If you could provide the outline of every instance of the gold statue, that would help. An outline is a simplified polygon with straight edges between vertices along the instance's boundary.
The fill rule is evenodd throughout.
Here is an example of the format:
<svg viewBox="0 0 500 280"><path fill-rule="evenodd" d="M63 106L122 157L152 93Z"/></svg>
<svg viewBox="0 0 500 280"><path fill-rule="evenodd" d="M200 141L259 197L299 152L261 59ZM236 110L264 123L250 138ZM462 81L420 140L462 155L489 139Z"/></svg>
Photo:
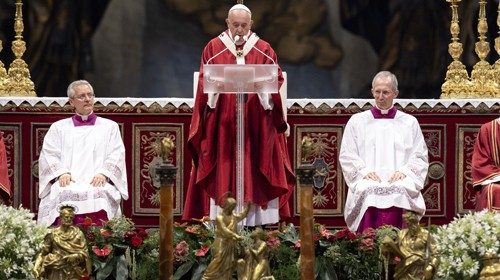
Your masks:
<svg viewBox="0 0 500 280"><path fill-rule="evenodd" d="M29 67L22 57L26 49L26 43L23 39L22 35L24 28L22 10L22 0L16 0L16 7L14 27L15 34L15 39L12 43L12 50L16 58L10 64L8 72L8 78L5 84L5 90L8 96L36 96L33 82L29 71Z"/></svg>
<svg viewBox="0 0 500 280"><path fill-rule="evenodd" d="M37 279L45 278L49 280L66 280L79 279L83 276L89 276L92 268L89 256L85 237L82 231L77 227L73 225L74 212L75 210L73 206L65 205L60 208L60 215L61 225L52 229L52 231L46 235L43 246L35 261L33 272Z"/></svg>
<svg viewBox="0 0 500 280"><path fill-rule="evenodd" d="M7 81L7 72L3 63L0 60L0 96L7 96L6 91L6 85L5 85ZM2 42L0 39L0 53L2 50Z"/></svg>
<svg viewBox="0 0 500 280"><path fill-rule="evenodd" d="M164 162L169 162L169 158L171 155L173 149L174 151L175 145L175 143L172 137L165 137L161 139L161 152L160 154Z"/></svg>
<svg viewBox="0 0 500 280"><path fill-rule="evenodd" d="M261 227L258 227L250 234L254 241L252 247L246 250L245 259L240 259L238 262L239 271L238 276L238 280L264 280L262 279L274 280L274 278L271 274L271 271L268 258L269 256L269 251L267 245L265 241L266 237L266 233L262 229Z"/></svg>
<svg viewBox="0 0 500 280"><path fill-rule="evenodd" d="M395 241L388 236L383 239L380 249L382 255L384 259L388 259L393 256L397 256L402 260L396 264L394 279L406 280L423 279L428 280L433 278L437 265L437 259L433 255L435 245L428 230L422 228L419 224L419 217L415 212L407 211L403 216L408 228L400 230Z"/></svg>
<svg viewBox="0 0 500 280"><path fill-rule="evenodd" d="M309 157L314 154L314 143L312 138L308 135L307 135L303 137L301 143L301 152L302 156L301 158L301 162L307 162Z"/></svg>
<svg viewBox="0 0 500 280"><path fill-rule="evenodd" d="M479 276L479 280L491 280L500 279L500 257L492 253L487 253L484 257L484 265L481 271Z"/></svg>
<svg viewBox="0 0 500 280"><path fill-rule="evenodd" d="M231 197L227 197L223 206L223 210L216 218L215 239L212 247L213 257L204 274L202 280L209 280L213 279L220 280L230 280L237 267L237 250L240 242L244 238L237 233L237 224L246 217L250 208L250 204L247 204L244 210L240 213L232 213L236 207L236 200Z"/></svg>

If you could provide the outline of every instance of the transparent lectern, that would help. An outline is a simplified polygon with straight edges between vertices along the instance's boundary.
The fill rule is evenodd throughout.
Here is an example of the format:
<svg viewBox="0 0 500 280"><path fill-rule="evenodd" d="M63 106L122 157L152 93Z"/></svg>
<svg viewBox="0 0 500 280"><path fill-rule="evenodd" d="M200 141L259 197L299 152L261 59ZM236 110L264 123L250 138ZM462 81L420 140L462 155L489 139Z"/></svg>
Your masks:
<svg viewBox="0 0 500 280"><path fill-rule="evenodd" d="M203 66L203 88L205 94L212 94L216 93L221 94L236 94L236 105L237 127L236 131L237 135L236 150L236 190L237 212L243 211L244 191L244 117L245 94L276 94L279 92L278 79L278 65L268 64L246 64L242 65L236 64L207 64Z"/></svg>

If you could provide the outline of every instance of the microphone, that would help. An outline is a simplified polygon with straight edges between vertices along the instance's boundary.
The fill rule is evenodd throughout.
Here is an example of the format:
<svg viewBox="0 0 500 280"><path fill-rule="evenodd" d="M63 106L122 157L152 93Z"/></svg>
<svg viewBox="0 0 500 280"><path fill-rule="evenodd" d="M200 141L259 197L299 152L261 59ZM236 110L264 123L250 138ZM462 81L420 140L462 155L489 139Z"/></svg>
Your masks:
<svg viewBox="0 0 500 280"><path fill-rule="evenodd" d="M247 42L248 40L248 36L250 33L250 32L249 30L247 34L242 36L238 35L235 36L233 41L236 43L238 41L242 38L244 42Z"/></svg>
<svg viewBox="0 0 500 280"><path fill-rule="evenodd" d="M235 42L239 41L241 37L240 35L236 35L234 38L234 42ZM247 35L243 35L245 36L242 36L242 39L246 42L248 40L248 36Z"/></svg>

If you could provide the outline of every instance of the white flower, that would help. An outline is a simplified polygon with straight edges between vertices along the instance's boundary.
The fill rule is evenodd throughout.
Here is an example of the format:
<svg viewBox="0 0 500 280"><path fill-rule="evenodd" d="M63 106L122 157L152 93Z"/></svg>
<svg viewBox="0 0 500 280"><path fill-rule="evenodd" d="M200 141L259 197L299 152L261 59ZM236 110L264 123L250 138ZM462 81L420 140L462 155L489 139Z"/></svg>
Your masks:
<svg viewBox="0 0 500 280"><path fill-rule="evenodd" d="M437 250L437 254L440 263L437 272L438 276L444 279L456 279L471 278L478 275L482 266L482 257L488 252L500 256L500 243L499 238L500 234L500 212L494 212L483 211L474 213L467 214L462 217L455 217L452 222L439 228L435 236Z"/></svg>
<svg viewBox="0 0 500 280"><path fill-rule="evenodd" d="M47 232L47 227L37 225L33 219L34 214L21 207L17 209L16 208L0 205L0 279L33 279L32 271L34 260L43 243L43 240Z"/></svg>

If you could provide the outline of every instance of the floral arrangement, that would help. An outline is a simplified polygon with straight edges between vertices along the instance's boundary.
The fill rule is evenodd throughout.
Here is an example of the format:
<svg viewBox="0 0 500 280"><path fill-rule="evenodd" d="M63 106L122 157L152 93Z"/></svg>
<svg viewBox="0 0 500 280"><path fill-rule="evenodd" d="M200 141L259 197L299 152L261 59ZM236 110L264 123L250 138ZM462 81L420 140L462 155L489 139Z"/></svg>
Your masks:
<svg viewBox="0 0 500 280"><path fill-rule="evenodd" d="M483 257L488 253L494 256L500 256L500 212L492 212L482 211L464 215L461 217L457 217L449 224L439 227L435 236L437 248L437 254L439 257L439 265L437 274L440 279L477 279L483 265Z"/></svg>
<svg viewBox="0 0 500 280"><path fill-rule="evenodd" d="M148 238L149 234L145 229L135 227L133 222L129 218L123 217L117 217L106 222L101 226L95 226L90 218L86 218L82 224L79 224L87 239L90 255L93 265L96 280L110 279L136 279L137 260L136 255L137 251L143 245L144 240ZM152 250L150 253L154 254Z"/></svg>
<svg viewBox="0 0 500 280"><path fill-rule="evenodd" d="M36 222L33 220L34 214L21 207L17 208L0 205L0 279L33 279L32 270L37 252L41 249L45 235L48 233L48 227L36 225Z"/></svg>
<svg viewBox="0 0 500 280"><path fill-rule="evenodd" d="M380 279L382 265L379 256L379 242L387 235L395 236L397 232L394 227L386 226L375 230L370 228L361 234L357 234L345 229L331 231L322 225L314 224L314 236L316 260L316 279ZM174 279L201 279L205 270L211 259L210 247L214 238L214 225L208 218L204 218L197 224L176 224L174 228ZM301 244L298 232L293 224L283 225L278 229L266 230L267 238L266 242L270 249L269 259L273 276L277 279L300 279L299 265L300 248ZM246 247L251 245L250 231L244 229L240 234L245 237L242 250Z"/></svg>
<svg viewBox="0 0 500 280"><path fill-rule="evenodd" d="M397 233L397 229L391 226L384 226L377 229L368 228L360 234L352 232L347 228L333 231L328 230L322 225L317 224L315 227L315 243L316 257L316 276L320 279L380 279L382 264L379 255L379 246L384 237L388 235L394 237Z"/></svg>
<svg viewBox="0 0 500 280"><path fill-rule="evenodd" d="M183 224L174 224L174 271L175 269L174 279L201 279L202 276L211 259L211 255L210 248L214 240L215 225L206 217L200 220L196 220L200 223L191 225Z"/></svg>
<svg viewBox="0 0 500 280"><path fill-rule="evenodd" d="M79 225L86 236L93 265L93 275L96 280L113 279L157 279L159 264L159 231L136 228L132 221L124 216L107 221L101 226L94 225L90 219L85 219L84 223ZM500 213L483 211L455 218L450 224L437 227L431 231L436 242L439 265L437 272L437 279L478 279L483 265L484 255L500 257ZM379 245L385 236L396 237L398 230L391 226L384 226L377 229L368 229L359 235L346 228L338 230L330 230L320 224L314 224L314 242L316 258L316 279L380 279L383 267L379 253ZM32 271L34 260L43 243L43 239L49 231L47 227L37 225L33 219L34 215L26 209L0 206L0 279L33 279ZM174 224L174 279L201 279L212 257L210 249L215 237L215 225L207 217L192 224ZM298 232L293 224L281 224L279 228L266 230L267 236L266 242L270 250L269 260L273 276L277 279L300 279L299 263L301 242ZM240 233L244 238L241 250L251 246L250 230L244 230Z"/></svg>

